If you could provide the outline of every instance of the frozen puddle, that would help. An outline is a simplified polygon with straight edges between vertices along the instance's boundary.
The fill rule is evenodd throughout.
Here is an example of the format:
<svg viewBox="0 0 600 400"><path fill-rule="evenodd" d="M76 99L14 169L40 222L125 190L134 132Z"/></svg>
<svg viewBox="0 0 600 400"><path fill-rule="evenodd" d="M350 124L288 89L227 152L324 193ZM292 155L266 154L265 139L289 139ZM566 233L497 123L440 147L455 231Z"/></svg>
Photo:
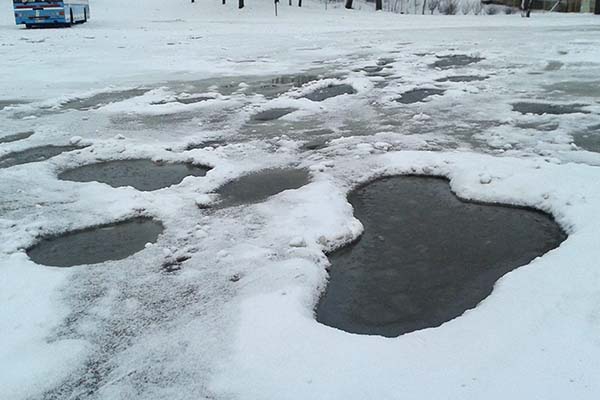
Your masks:
<svg viewBox="0 0 600 400"><path fill-rule="evenodd" d="M30 137L34 134L34 131L25 131L27 132L22 132L2 137L0 137L0 144L5 143L13 142L26 139Z"/></svg>
<svg viewBox="0 0 600 400"><path fill-rule="evenodd" d="M185 150L188 151L197 149L201 149L209 147L215 148L224 146L228 144L228 141L224 139L213 139L211 140L206 140L195 143L191 143L186 146Z"/></svg>
<svg viewBox="0 0 600 400"><path fill-rule="evenodd" d="M90 182L94 181L108 184L113 187L129 186L142 191L151 191L179 184L186 176L204 176L210 168L186 163L158 163L145 159L134 159L132 160L117 160L87 165L63 172L59 175L59 179L78 182Z"/></svg>
<svg viewBox="0 0 600 400"><path fill-rule="evenodd" d="M263 111L256 114L252 117L253 120L259 122L263 122L275 120L280 118L293 112L298 110L295 108L275 108Z"/></svg>
<svg viewBox="0 0 600 400"><path fill-rule="evenodd" d="M27 103L23 101L15 99L11 99L7 100L0 100L0 111L8 107L11 107Z"/></svg>
<svg viewBox="0 0 600 400"><path fill-rule="evenodd" d="M399 98L394 101L404 104L412 104L422 102L426 99L432 96L439 96L443 95L445 91L441 89L415 89L406 92L402 94L400 98Z"/></svg>
<svg viewBox="0 0 600 400"><path fill-rule="evenodd" d="M467 310L475 307L492 292L494 284L506 273L557 247L567 237L549 215L528 209L462 201L451 192L447 181L439 178L409 176L387 178L375 181L350 193L349 200L355 211L355 215L364 225L364 233L358 241L331 254L330 282L317 307L317 320L322 323L352 333L378 335L393 337L416 330L438 326L461 315Z"/></svg>
<svg viewBox="0 0 600 400"><path fill-rule="evenodd" d="M330 98L335 97L342 95L347 94L351 95L356 93L355 89L351 85L345 84L340 84L338 85L331 85L314 91L304 96L306 98L312 101L319 102L323 101Z"/></svg>
<svg viewBox="0 0 600 400"><path fill-rule="evenodd" d="M300 74L298 75L292 75L282 76L274 78L268 83L263 82L263 83L254 88L254 92L262 95L266 98L274 98L294 88L300 87L308 83L318 80L318 76L309 74L308 75Z"/></svg>
<svg viewBox="0 0 600 400"><path fill-rule="evenodd" d="M575 135L575 144L580 147L588 151L596 152L600 153L600 125L596 126L590 127L589 131L582 134Z"/></svg>
<svg viewBox="0 0 600 400"><path fill-rule="evenodd" d="M164 100L156 102L151 103L151 105L163 105L173 103L177 103L189 105L216 99L214 98L216 97L200 96L191 96L189 97L178 97L174 99L176 100L170 101Z"/></svg>
<svg viewBox="0 0 600 400"><path fill-rule="evenodd" d="M223 208L237 205L259 203L274 195L284 191L299 188L307 184L310 179L309 172L304 169L282 168L275 168L260 171L243 176L220 187L217 191L222 200L217 207Z"/></svg>
<svg viewBox="0 0 600 400"><path fill-rule="evenodd" d="M123 101L131 98L140 96L148 92L148 89L130 89L128 90L99 93L95 95L88 97L75 98L65 102L60 106L64 109L69 109L81 111L87 111L99 108L108 104Z"/></svg>
<svg viewBox="0 0 600 400"><path fill-rule="evenodd" d="M432 64L433 68L447 69L452 68L463 67L472 64L477 63L483 60L483 58L469 56L465 55L457 54L458 55L439 56L435 56L439 59Z"/></svg>
<svg viewBox="0 0 600 400"><path fill-rule="evenodd" d="M468 75L458 75L454 76L450 76L443 78L438 79L435 81L440 82L472 82L481 81L485 80L489 78L488 76Z"/></svg>
<svg viewBox="0 0 600 400"><path fill-rule="evenodd" d="M247 94L254 94L263 96L267 99L272 99L294 88L298 88L308 83L318 80L319 76L312 74L299 74L295 75L285 75L276 77L266 80L262 78L258 80L255 78L249 78L242 82L237 78L226 84L218 85L218 91L224 95L230 95L239 92Z"/></svg>
<svg viewBox="0 0 600 400"><path fill-rule="evenodd" d="M76 146L55 146L49 145L47 146L36 147L17 152L7 154L7 155L0 157L0 168L7 168L18 165L36 162L44 161L63 153L83 148Z"/></svg>
<svg viewBox="0 0 600 400"><path fill-rule="evenodd" d="M60 267L70 267L78 265L102 263L111 260L121 260L144 249L146 244L155 242L164 229L161 223L149 218L142 217L108 225L104 225L87 229L69 232L62 235L45 238L31 248L26 251L32 261L42 265Z"/></svg>
<svg viewBox="0 0 600 400"><path fill-rule="evenodd" d="M580 113L589 114L589 111L581 109L587 105L583 104L554 104L546 103L524 102L513 103L513 110L522 114L531 114L542 115L547 114L556 115Z"/></svg>

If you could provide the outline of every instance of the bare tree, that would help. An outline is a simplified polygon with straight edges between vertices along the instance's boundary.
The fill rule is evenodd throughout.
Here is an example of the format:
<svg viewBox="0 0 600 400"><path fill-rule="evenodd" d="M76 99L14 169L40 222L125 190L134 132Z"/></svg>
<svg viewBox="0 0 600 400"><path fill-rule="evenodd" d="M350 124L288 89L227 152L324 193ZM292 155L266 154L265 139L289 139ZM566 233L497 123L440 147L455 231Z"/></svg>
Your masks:
<svg viewBox="0 0 600 400"><path fill-rule="evenodd" d="M433 15L434 12L438 7L440 3L440 0L430 0L428 8L429 8L431 14Z"/></svg>
<svg viewBox="0 0 600 400"><path fill-rule="evenodd" d="M483 9L483 6L480 0L476 0L476 1L472 3L472 9L474 14L476 15L480 15Z"/></svg>
<svg viewBox="0 0 600 400"><path fill-rule="evenodd" d="M375 3L376 11L382 10L383 8L382 0L376 0Z"/></svg>
<svg viewBox="0 0 600 400"><path fill-rule="evenodd" d="M473 6L473 4L471 1L467 0L463 0L463 1L460 5L461 10L462 14L466 15L469 14Z"/></svg>
<svg viewBox="0 0 600 400"><path fill-rule="evenodd" d="M353 0L346 0L345 7L347 9L352 9L353 7Z"/></svg>
<svg viewBox="0 0 600 400"><path fill-rule="evenodd" d="M427 4L427 0L423 0L422 9L422 15L426 14L425 13L425 11Z"/></svg>
<svg viewBox="0 0 600 400"><path fill-rule="evenodd" d="M447 15L455 15L457 12L458 8L458 4L457 0L442 0L439 5L439 9L440 13Z"/></svg>

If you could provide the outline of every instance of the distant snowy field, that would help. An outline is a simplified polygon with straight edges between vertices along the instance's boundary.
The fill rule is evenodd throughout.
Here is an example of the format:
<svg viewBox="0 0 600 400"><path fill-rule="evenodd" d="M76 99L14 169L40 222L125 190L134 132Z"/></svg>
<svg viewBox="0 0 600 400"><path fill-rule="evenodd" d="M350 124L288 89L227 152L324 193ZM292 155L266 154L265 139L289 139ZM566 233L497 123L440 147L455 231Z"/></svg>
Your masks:
<svg viewBox="0 0 600 400"><path fill-rule="evenodd" d="M0 3L0 109L0 138L32 129L36 133L28 139L0 144L0 155L48 144L86 143L91 146L41 162L0 169L0 399L358 399L544 399L596 399L600 398L600 17L588 15L480 16L416 16L330 9L311 1L301 9L281 4L279 17L275 18L271 1L247 0L249 7L240 11L233 0L223 7L218 0L91 0L92 20L69 29L25 30L14 26L10 1ZM362 229L345 197L354 186L377 177L404 173L420 173L449 177L452 189L463 198L530 206L551 212L570 236L559 248L500 279L493 293L476 308L441 326L393 338L353 335L318 324L311 311L327 281L325 252L360 236ZM157 243L124 260L66 269L38 266L23 251L43 235L120 220L141 213L162 220L166 230ZM129 158L198 162L214 167L204 178L188 177L179 185L153 192L56 180L57 172L96 161ZM197 208L212 201L211 192L224 183L251 171L278 166L304 167L311 171L311 184L284 192L258 204L214 211ZM512 109L513 102L532 102L580 106L579 113L555 115L521 114ZM261 82L297 74L315 76L314 81L272 97L262 93ZM357 93L314 102L301 96L330 83L350 84ZM403 105L395 101L402 93L418 88L436 88L445 92L422 103ZM448 69L430 67L442 56L454 54L481 58L480 62ZM257 125L249 120L257 112L283 106L297 109L279 120ZM160 264L177 254L191 257L177 274L162 273ZM173 100L198 95L210 97L209 101L185 104ZM446 80L458 76L478 76L486 79L468 82ZM209 140L220 144L192 149L188 146ZM380 62L382 74L370 73Z"/></svg>

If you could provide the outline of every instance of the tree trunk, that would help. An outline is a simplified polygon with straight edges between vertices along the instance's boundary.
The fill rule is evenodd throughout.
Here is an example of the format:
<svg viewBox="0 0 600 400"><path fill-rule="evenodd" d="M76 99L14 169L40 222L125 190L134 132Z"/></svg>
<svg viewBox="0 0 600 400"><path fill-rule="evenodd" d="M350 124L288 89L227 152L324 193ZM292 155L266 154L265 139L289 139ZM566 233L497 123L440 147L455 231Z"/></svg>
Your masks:
<svg viewBox="0 0 600 400"><path fill-rule="evenodd" d="M347 9L352 9L353 4L353 0L346 0L345 7Z"/></svg>
<svg viewBox="0 0 600 400"><path fill-rule="evenodd" d="M239 9L245 8L244 7L244 0L239 0Z"/></svg>
<svg viewBox="0 0 600 400"><path fill-rule="evenodd" d="M222 0L222 4L225 5L226 5L226 0Z"/></svg>
<svg viewBox="0 0 600 400"><path fill-rule="evenodd" d="M302 0L298 0L298 7L302 7Z"/></svg>
<svg viewBox="0 0 600 400"><path fill-rule="evenodd" d="M376 6L376 11L382 10L382 0L376 0L375 4Z"/></svg>
<svg viewBox="0 0 600 400"><path fill-rule="evenodd" d="M427 0L423 0L422 15L425 15L425 11L427 2Z"/></svg>

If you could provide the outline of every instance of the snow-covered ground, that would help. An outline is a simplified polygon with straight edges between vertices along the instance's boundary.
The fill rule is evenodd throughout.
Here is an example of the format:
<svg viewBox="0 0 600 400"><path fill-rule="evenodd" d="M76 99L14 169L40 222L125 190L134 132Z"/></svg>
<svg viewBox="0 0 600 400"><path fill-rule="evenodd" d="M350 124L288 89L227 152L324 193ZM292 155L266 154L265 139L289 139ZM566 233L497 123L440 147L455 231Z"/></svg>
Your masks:
<svg viewBox="0 0 600 400"><path fill-rule="evenodd" d="M276 19L270 1L251 0L243 11L232 2L171 0L92 0L92 20L70 29L26 30L14 26L10 1L0 4L0 109L0 138L31 129L36 133L24 140L0 144L0 155L46 144L63 145L80 141L91 146L44 161L0 170L0 399L539 399L597 399L600 395L600 44L600 18L588 15L480 16L416 16L333 9L311 2L301 9L283 4ZM441 326L393 338L353 335L318 324L312 310L327 281L325 252L354 240L362 229L345 197L350 188L376 177L402 173L422 173L449 177L452 188L460 197L537 207L552 213L570 236L559 248L502 278L491 295L476 308ZM31 262L24 251L42 235L107 223L140 214L158 218L166 227L157 243L124 260L66 269L44 267ZM170 161L191 161L215 167L204 177L188 177L179 185L153 192L56 180L58 172L94 161L145 157ZM263 203L213 211L198 208L216 187L247 172L277 166L309 167L311 184L276 195ZM582 112L558 115L522 115L511 108L515 102L579 103ZM330 83L351 84L357 93L315 103L300 96ZM316 76L315 81L273 97L266 92L273 78L298 74ZM393 100L414 88L439 88L446 92L421 103L405 105ZM482 58L481 62L450 69L431 68L439 56L461 54ZM298 109L277 121L254 123L250 118L259 111L282 107ZM176 274L162 271L162 262L179 255L191 257ZM459 75L486 76L483 81L449 82L442 79ZM172 101L199 95L212 99L187 105ZM205 140L216 140L219 146L185 150ZM364 72L380 63L381 76ZM316 141L315 149L302 147Z"/></svg>

